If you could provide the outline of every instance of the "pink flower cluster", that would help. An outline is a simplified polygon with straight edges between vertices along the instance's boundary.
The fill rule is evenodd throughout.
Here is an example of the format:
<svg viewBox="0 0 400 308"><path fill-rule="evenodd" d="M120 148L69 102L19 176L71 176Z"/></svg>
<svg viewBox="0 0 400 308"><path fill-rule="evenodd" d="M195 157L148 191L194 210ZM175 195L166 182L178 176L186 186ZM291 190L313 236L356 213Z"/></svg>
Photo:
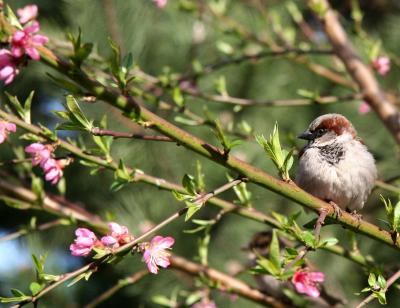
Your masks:
<svg viewBox="0 0 400 308"><path fill-rule="evenodd" d="M101 242L97 239L96 235L90 230L86 228L78 228L75 232L76 238L74 241L74 243L70 245L70 250L72 255L75 256L87 256L95 246L102 247L102 246Z"/></svg>
<svg viewBox="0 0 400 308"><path fill-rule="evenodd" d="M98 240L95 234L90 230L86 228L78 228L75 232L76 238L73 244L70 245L70 250L72 255L77 256L87 256L95 246L102 249L109 248L116 248L133 240L134 238L129 232L128 228L120 225L114 222L110 222L109 225L110 233Z"/></svg>
<svg viewBox="0 0 400 308"><path fill-rule="evenodd" d="M128 228L124 226L122 226L114 222L110 222L108 226L111 232L110 234L101 238L101 240L102 244L106 247L113 248L117 248L121 245L123 245L133 240L133 236L131 235L130 234Z"/></svg>
<svg viewBox="0 0 400 308"><path fill-rule="evenodd" d="M305 294L309 296L314 298L319 297L320 293L318 287L318 283L324 281L325 277L324 273L320 272L310 272L307 270L298 270L292 278L292 282L296 289L298 293Z"/></svg>
<svg viewBox="0 0 400 308"><path fill-rule="evenodd" d="M26 152L32 156L32 165L41 167L45 174L45 180L51 182L52 186L53 185L57 184L63 175L63 169L67 164L66 160L62 159L58 159L53 158L53 147L50 145L46 145L39 143L33 143L25 148L25 152Z"/></svg>
<svg viewBox="0 0 400 308"><path fill-rule="evenodd" d="M108 235L104 236L99 240L93 232L86 228L78 228L75 232L76 238L69 248L73 256L85 256L89 255L93 248L108 249L115 249L134 240L134 237L129 232L128 228L111 221L108 225L110 231ZM143 258L150 272L156 274L158 273L158 266L165 268L169 266L170 264L169 258L170 254L167 250L173 245L175 240L171 237L155 236L150 243L146 242L140 245L141 249L144 253Z"/></svg>
<svg viewBox="0 0 400 308"><path fill-rule="evenodd" d="M385 56L381 56L377 58L372 62L373 69L374 68L379 75L384 76L389 72L391 68L390 63L390 58L389 58Z"/></svg>
<svg viewBox="0 0 400 308"><path fill-rule="evenodd" d="M40 29L40 25L38 21L34 20L37 16L38 12L38 7L35 5L28 5L23 8L16 10L21 24L25 24L23 29L14 32L11 38L11 50L5 49L0 49L0 80L3 80L5 84L10 84L19 72L19 67L25 60L23 56L26 54L33 60L39 60L40 56L37 48L42 46L48 42L48 38L44 35L36 34Z"/></svg>
<svg viewBox="0 0 400 308"><path fill-rule="evenodd" d="M12 132L16 132L16 125L13 123L8 122L6 121L0 120L0 144L4 142L7 138L9 133Z"/></svg>

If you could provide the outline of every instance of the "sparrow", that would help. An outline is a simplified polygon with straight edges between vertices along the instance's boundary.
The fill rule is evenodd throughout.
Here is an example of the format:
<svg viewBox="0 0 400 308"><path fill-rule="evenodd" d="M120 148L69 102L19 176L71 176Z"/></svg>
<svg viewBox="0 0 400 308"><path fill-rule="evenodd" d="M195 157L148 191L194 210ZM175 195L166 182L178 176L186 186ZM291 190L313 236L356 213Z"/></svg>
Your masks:
<svg viewBox="0 0 400 308"><path fill-rule="evenodd" d="M307 130L299 135L298 138L308 140L308 143L299 154L299 162L295 181L297 185L309 193L338 207L335 211L339 216L341 210L345 210L349 212L354 213L362 209L374 185L377 175L377 171L374 158L357 134L356 130L347 118L339 114L326 114L316 118L309 126Z"/></svg>

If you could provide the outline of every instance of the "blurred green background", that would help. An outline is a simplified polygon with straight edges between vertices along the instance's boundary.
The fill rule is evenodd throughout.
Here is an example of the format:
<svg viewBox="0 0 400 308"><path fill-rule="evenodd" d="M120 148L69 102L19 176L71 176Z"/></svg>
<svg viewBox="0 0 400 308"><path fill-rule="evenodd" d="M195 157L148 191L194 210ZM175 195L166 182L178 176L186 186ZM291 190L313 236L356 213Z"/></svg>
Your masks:
<svg viewBox="0 0 400 308"><path fill-rule="evenodd" d="M110 55L108 36L119 42L124 53L132 52L135 63L145 72L157 76L169 68L172 72L183 73L189 71L195 59L206 65L225 57L217 47L220 42L227 42L234 47L233 56L241 55L246 48L267 48L241 40L218 20L206 12L188 12L179 9L179 1L170 0L164 9L159 9L149 0L126 1L86 0L65 1L37 0L43 33L49 36L52 43L65 41L65 33L69 31L76 34L80 26L84 41L95 43L95 52L107 59ZM363 115L358 114L359 101L345 101L337 104L296 107L252 107L234 110L233 106L187 97L186 104L190 109L203 116L205 108L225 126L231 121L235 127L243 120L247 121L257 133L269 135L275 122L279 123L282 141L287 148L304 145L293 137L305 129L316 116L331 112L341 113L351 120L377 160L380 180L399 175L397 146L388 132L373 112ZM169 193L142 183L125 186L121 191L114 193L108 190L114 176L107 171L93 177L87 168L76 163L65 170L68 200L83 203L87 209L105 218L111 217L119 223L128 226L133 234L140 235L140 226L145 220L158 222L183 206ZM226 67L198 80L200 89L208 93L215 93L214 80L225 75L228 92L231 96L264 100L271 99L297 98L299 88L325 95L345 95L352 91L310 72L306 67L283 57L268 57L257 62L251 61ZM50 231L34 233L12 242L0 243L0 296L7 296L12 286L28 292L28 282L35 278L30 253L41 254L48 252L47 272L60 273L72 270L85 263L83 258L71 257L68 248L74 237L72 227L59 227ZM151 142L121 139L114 142L112 152L116 161L121 157L128 166L139 168L152 175L179 183L185 173L195 174L196 160L202 162L208 190L226 183L226 169L171 143ZM2 89L24 99L32 89L36 92L33 107L33 120L53 128L57 120L51 110L61 110L66 92L55 85L45 73L56 74L43 65L31 62L11 85ZM120 264L105 267L93 276L89 282L81 282L69 288L60 287L46 295L40 302L40 307L81 307L120 279L145 267L138 256L125 258ZM255 232L269 228L261 224L233 215L226 215L212 231L209 260L211 266L227 272L230 261L246 264L246 253L241 250ZM280 20L284 29L297 47L306 40L296 28L285 6L291 1L244 1L226 1L226 14L255 33L277 39L271 31L271 22L256 8L255 3L260 2L269 14ZM193 281L183 274L172 271L162 271L158 276L148 276L135 285L122 290L100 307L157 307L151 300L156 294L168 296L176 289L189 290L193 289ZM350 307L363 298L354 294L367 285L367 278L362 269L351 262L323 251L309 254L310 258L327 277L325 285L330 292L348 298ZM391 56L400 53L398 34L400 19L400 5L398 1L373 0L360 2L365 14L363 25L372 38L382 40L385 49ZM293 213L301 209L298 205L268 191L250 184L253 206L267 213L274 211L284 214ZM197 255L196 246L200 234L186 234L181 231L194 227L181 219L168 226L159 233L176 237L174 251L190 259ZM399 252L362 236L357 236L361 251L366 255L371 254L378 263L390 268L399 264ZM39 223L51 219L39 213L16 211L1 205L0 210L0 232L4 234L15 231L18 225L28 223L30 215L37 215ZM253 139L233 149L233 154L275 175L274 167ZM396 197L377 189L362 212L364 219L383 226L379 219L385 219L384 207L379 198L379 194ZM357 37L350 16L350 1L332 1L333 5L343 14L342 22L362 54L366 56L363 42ZM226 294L212 292L218 307L256 307L257 305L242 299L231 302ZM382 87L393 93L398 91L399 67L393 63L391 73L386 78L378 77ZM328 226L322 230L323 236L336 235L344 247L350 247L348 231L338 226ZM189 131L213 144L219 145L212 129L204 126L190 127L179 124ZM97 120L110 111L106 104L98 103L91 105L82 105L88 117ZM399 291L391 289L388 294L389 307L400 306ZM198 218L212 218L218 210L209 205L196 214ZM129 131L120 120L109 115L110 127L115 130ZM296 1L318 33L319 27L306 9L305 1ZM312 60L323 65L332 65L330 58L315 55ZM1 160L8 160L12 155L8 145L2 145ZM31 2L15 0L7 3L15 9ZM233 192L229 191L220 196L228 200L237 199ZM310 213L303 213L299 221L306 222L315 216ZM251 275L243 274L240 278L254 285ZM329 48L322 32L319 32L321 45ZM175 113L159 112L173 122ZM207 5L216 1L197 1ZM170 96L167 92L163 97L170 102ZM90 136L83 134L90 145Z"/></svg>

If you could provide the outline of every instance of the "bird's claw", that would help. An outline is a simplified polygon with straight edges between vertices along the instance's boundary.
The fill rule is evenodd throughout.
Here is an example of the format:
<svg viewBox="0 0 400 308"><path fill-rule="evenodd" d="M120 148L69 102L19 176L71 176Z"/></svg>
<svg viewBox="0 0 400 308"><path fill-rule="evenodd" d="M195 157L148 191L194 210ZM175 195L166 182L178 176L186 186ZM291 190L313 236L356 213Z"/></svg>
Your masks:
<svg viewBox="0 0 400 308"><path fill-rule="evenodd" d="M329 205L330 204L332 208L334 213L334 217L339 218L342 216L343 211L337 204L332 201L329 201Z"/></svg>

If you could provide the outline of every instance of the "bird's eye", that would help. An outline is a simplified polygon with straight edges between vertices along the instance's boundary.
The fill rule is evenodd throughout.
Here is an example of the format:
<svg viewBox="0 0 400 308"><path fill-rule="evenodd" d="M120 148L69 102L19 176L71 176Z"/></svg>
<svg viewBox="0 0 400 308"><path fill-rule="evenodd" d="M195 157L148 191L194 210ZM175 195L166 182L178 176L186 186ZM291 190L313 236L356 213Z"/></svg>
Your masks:
<svg viewBox="0 0 400 308"><path fill-rule="evenodd" d="M325 134L327 130L325 129L321 129L323 128L316 130L316 138L320 137Z"/></svg>

